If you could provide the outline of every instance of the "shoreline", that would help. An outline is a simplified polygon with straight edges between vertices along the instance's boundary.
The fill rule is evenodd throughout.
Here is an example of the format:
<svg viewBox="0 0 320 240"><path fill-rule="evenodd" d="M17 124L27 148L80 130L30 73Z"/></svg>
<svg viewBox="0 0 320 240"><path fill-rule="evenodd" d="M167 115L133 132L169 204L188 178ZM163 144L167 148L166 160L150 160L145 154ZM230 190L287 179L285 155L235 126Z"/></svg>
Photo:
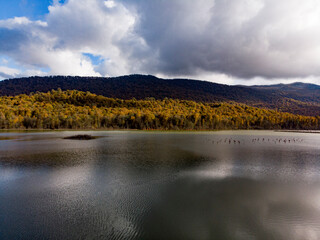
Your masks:
<svg viewBox="0 0 320 240"><path fill-rule="evenodd" d="M102 128L98 129L0 129L0 133L13 132L68 132L98 132L102 131L119 132L212 132L233 131L255 131L259 132L266 131L280 132L297 133L311 133L320 134L320 130L291 130L281 129L283 130L277 129L213 129L215 130L207 129L194 129L188 130L184 129L180 130L168 129L123 129L105 128Z"/></svg>
<svg viewBox="0 0 320 240"><path fill-rule="evenodd" d="M277 132L286 132L301 133L309 133L320 134L320 130L274 130Z"/></svg>

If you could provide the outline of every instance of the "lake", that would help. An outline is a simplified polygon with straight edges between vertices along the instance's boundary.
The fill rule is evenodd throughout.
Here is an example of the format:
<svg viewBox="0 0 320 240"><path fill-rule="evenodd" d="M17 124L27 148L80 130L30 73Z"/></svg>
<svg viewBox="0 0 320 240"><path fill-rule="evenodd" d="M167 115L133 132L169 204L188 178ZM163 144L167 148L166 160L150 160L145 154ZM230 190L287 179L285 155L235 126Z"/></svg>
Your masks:
<svg viewBox="0 0 320 240"><path fill-rule="evenodd" d="M320 134L264 131L179 132L106 131L78 132L71 131L53 132L0 132L0 239L198 239L254 239L307 240L320 239ZM101 137L87 141L62 139L65 137L83 133Z"/></svg>

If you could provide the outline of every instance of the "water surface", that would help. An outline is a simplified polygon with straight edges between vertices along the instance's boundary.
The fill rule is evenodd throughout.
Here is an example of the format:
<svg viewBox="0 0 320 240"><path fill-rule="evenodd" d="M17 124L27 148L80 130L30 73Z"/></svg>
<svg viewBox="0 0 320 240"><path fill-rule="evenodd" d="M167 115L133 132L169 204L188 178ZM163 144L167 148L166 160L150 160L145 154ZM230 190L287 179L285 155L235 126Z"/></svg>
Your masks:
<svg viewBox="0 0 320 240"><path fill-rule="evenodd" d="M94 131L84 133L102 137L87 141L62 139L64 137L85 132L0 132L0 239L201 239L278 239L305 240L320 239L320 135L311 133L286 133L267 131L177 132Z"/></svg>

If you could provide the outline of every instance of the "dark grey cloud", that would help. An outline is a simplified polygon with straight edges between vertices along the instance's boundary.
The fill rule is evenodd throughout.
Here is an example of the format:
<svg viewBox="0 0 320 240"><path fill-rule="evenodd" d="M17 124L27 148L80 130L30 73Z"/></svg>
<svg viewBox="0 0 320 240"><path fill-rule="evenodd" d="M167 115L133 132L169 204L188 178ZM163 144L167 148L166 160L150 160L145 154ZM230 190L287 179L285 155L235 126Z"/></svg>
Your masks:
<svg viewBox="0 0 320 240"><path fill-rule="evenodd" d="M125 0L125 4L131 4L132 7L137 9L139 20L135 26L136 33L145 40L147 44L154 53L154 57L158 61L150 61L144 70L153 69L157 72L173 75L190 74L196 74L200 71L223 73L237 77L244 78L262 77L269 78L279 78L306 77L312 75L320 76L320 3L312 0L303 1L291 0L280 1L270 0L211 0L189 1L178 0L170 1L155 1L142 0L129 3ZM137 52L135 57L140 58L144 55Z"/></svg>
<svg viewBox="0 0 320 240"><path fill-rule="evenodd" d="M0 53L7 53L12 51L16 51L18 47L18 50L27 40L28 42L28 38L25 32L22 31L17 29L9 29L1 27L0 28Z"/></svg>

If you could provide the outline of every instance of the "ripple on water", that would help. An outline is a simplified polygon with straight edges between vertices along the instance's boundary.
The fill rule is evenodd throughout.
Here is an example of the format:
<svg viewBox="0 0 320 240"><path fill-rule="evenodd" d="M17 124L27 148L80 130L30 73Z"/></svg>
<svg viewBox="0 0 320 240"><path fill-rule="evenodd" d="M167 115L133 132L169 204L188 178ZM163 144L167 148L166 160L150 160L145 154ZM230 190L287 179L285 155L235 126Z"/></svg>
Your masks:
<svg viewBox="0 0 320 240"><path fill-rule="evenodd" d="M109 137L86 141L63 141L61 138L71 133L42 133L22 135L15 132L14 137L29 141L1 140L0 149L0 217L6 221L0 221L0 234L2 239L18 239L22 236L26 239L274 239L285 240L320 239L319 225L320 219L320 192L318 188L320 181L319 149L320 135L258 131L254 132L184 133L99 132L94 134ZM225 139L237 140L233 144ZM299 138L304 141L292 141Z"/></svg>

